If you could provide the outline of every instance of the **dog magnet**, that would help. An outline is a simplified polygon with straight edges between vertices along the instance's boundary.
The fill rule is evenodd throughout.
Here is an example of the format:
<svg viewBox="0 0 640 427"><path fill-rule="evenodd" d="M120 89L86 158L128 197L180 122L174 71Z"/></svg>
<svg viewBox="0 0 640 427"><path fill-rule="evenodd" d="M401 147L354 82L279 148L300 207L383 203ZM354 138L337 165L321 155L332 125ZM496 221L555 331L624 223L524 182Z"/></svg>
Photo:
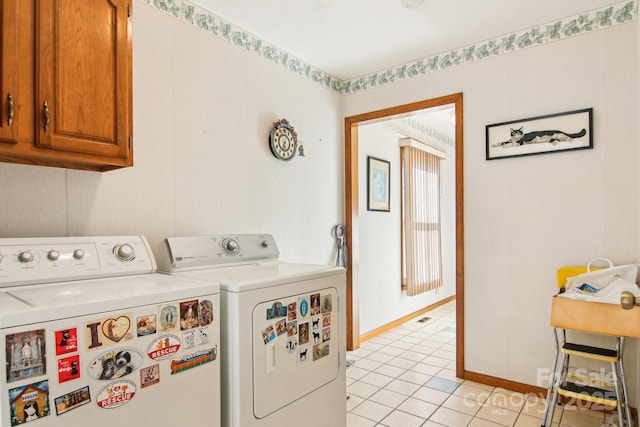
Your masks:
<svg viewBox="0 0 640 427"><path fill-rule="evenodd" d="M138 350L131 348L123 348L112 350L102 354L94 359L88 366L88 373L90 377L100 380L112 380L120 378L130 374L139 368L143 361L143 356Z"/></svg>

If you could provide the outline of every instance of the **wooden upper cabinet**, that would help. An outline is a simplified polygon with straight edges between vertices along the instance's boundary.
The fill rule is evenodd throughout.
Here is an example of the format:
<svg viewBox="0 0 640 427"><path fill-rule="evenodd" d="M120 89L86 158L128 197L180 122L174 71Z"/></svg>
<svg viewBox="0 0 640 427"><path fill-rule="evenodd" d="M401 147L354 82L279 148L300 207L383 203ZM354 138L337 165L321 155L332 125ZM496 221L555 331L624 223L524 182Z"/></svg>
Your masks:
<svg viewBox="0 0 640 427"><path fill-rule="evenodd" d="M132 134L132 41L131 0L0 0L0 46L2 105L0 132L0 161L102 171L133 165ZM8 117L10 108L9 93L13 100L14 119L10 127Z"/></svg>
<svg viewBox="0 0 640 427"><path fill-rule="evenodd" d="M19 98L18 87L18 77L19 73L18 62L18 7L17 2L20 0L0 0L0 26L2 29L0 35L0 143L14 144L18 142L18 117L16 103Z"/></svg>

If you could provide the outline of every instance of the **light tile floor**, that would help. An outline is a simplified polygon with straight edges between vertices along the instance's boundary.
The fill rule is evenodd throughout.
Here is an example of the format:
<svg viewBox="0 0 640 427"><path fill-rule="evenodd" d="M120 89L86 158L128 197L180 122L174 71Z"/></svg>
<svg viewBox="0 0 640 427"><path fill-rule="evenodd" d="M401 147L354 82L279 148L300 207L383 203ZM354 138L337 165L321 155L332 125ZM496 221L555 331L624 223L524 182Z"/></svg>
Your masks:
<svg viewBox="0 0 640 427"><path fill-rule="evenodd" d="M347 359L355 362L347 369L347 427L387 426L410 427L416 426L435 427L487 427L500 426L523 427L540 427L544 407L544 397L523 394L460 379L455 377L455 321L455 300L424 314L431 320L421 323L414 319L362 343L359 349L348 353ZM566 406L557 408L554 415L554 426L571 427L592 427L615 426L612 415Z"/></svg>

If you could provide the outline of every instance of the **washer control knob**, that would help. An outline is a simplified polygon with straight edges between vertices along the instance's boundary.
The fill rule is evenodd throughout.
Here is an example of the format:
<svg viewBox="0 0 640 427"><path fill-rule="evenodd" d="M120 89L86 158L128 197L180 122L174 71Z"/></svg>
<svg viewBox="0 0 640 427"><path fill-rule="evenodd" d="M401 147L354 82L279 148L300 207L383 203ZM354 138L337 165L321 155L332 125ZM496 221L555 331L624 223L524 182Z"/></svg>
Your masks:
<svg viewBox="0 0 640 427"><path fill-rule="evenodd" d="M237 242L235 240L231 239L225 239L222 244L224 249L227 253L234 254L236 254L239 250L239 246Z"/></svg>
<svg viewBox="0 0 640 427"><path fill-rule="evenodd" d="M34 258L33 254L29 251L23 251L18 254L18 261L21 263L27 263L32 262Z"/></svg>
<svg viewBox="0 0 640 427"><path fill-rule="evenodd" d="M124 261L129 261L133 259L135 254L135 252L132 246L128 244L119 244L121 245L117 245L114 249L114 253L119 260Z"/></svg>
<svg viewBox="0 0 640 427"><path fill-rule="evenodd" d="M51 261L56 261L59 259L60 255L59 251L55 250L50 250L47 254L47 258Z"/></svg>
<svg viewBox="0 0 640 427"><path fill-rule="evenodd" d="M76 249L75 251L74 249L73 255L74 259L79 260L83 259L85 255L85 254L84 250L80 249Z"/></svg>
<svg viewBox="0 0 640 427"><path fill-rule="evenodd" d="M261 242L261 246L264 248L268 248L269 246L269 242L266 240L265 240Z"/></svg>

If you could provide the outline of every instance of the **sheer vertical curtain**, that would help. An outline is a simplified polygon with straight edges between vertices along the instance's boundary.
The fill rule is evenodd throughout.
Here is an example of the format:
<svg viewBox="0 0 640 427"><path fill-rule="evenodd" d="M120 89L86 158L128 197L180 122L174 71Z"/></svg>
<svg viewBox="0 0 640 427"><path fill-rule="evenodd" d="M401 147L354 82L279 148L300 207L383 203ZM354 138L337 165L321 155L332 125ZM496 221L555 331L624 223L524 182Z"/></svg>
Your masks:
<svg viewBox="0 0 640 427"><path fill-rule="evenodd" d="M402 285L409 297L442 287L441 271L442 267L441 256L440 195L440 158L432 154L410 146L401 146L402 181Z"/></svg>

